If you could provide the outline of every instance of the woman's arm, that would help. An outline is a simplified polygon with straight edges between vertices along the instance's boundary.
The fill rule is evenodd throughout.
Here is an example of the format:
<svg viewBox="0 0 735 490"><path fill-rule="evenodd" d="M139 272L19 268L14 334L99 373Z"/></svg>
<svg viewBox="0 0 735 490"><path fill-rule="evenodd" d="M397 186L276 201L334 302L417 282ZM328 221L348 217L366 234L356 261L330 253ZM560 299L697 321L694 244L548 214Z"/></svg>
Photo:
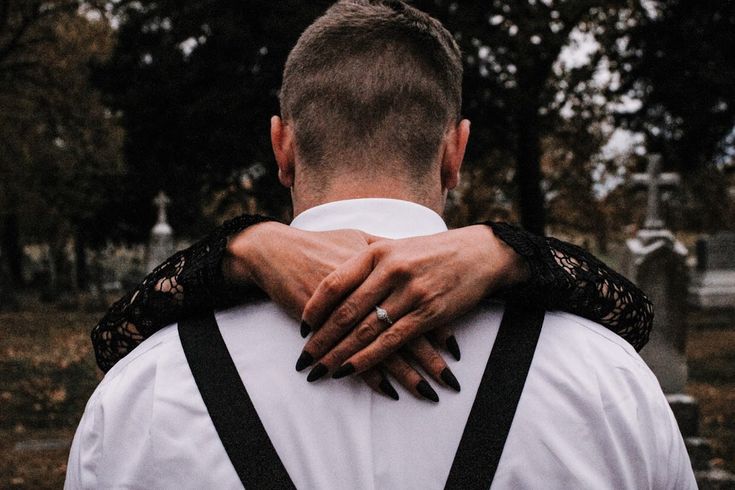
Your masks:
<svg viewBox="0 0 735 490"><path fill-rule="evenodd" d="M261 216L244 215L226 222L205 238L188 248L176 253L149 273L137 287L115 303L92 331L91 336L98 365L105 373L144 340L163 327L196 312L214 308L223 308L264 296L258 288L244 284L239 287L225 282L221 269L221 262L230 238L250 226L273 219Z"/></svg>
<svg viewBox="0 0 735 490"><path fill-rule="evenodd" d="M622 337L638 351L647 343L653 323L653 306L644 293L628 280L582 248L554 238L537 236L503 222L487 222L496 236L507 244L526 261L530 272L526 281L501 291L499 295L510 301L543 306L550 310L563 310L597 322Z"/></svg>
<svg viewBox="0 0 735 490"><path fill-rule="evenodd" d="M262 291L249 280L225 280L222 268L222 261L231 237L241 238L247 227L270 219L258 216L242 216L226 223L197 244L174 255L149 274L138 287L113 305L91 333L98 365L105 372L141 342L161 328L197 311L230 306L263 297ZM497 237L506 242L525 260L530 273L522 284L507 288L509 282L494 285L494 290L500 290L506 298L535 302L546 307L568 311L598 322L620 334L638 348L645 344L652 321L652 308L644 294L633 285L583 250L557 240L534 236L501 223L488 223ZM239 277L248 277L248 261L241 257L229 257L227 271L240 265ZM474 242L472 246L481 247L482 242ZM278 262L273 262L272 269L278 269Z"/></svg>
<svg viewBox="0 0 735 490"><path fill-rule="evenodd" d="M343 230L315 233L298 230L258 216L245 216L229 222L195 245L174 255L154 270L137 288L115 304L93 331L92 338L99 366L106 371L146 338L164 326L201 311L224 308L256 299L271 298L295 318L299 317L305 304L318 284L339 265L361 250L367 248L372 237L356 230ZM361 373L363 379L373 390L397 400L398 395L385 374L390 374L411 393L418 397L438 401L437 396L426 379L411 366L400 366L398 356L393 356L378 368ZM426 340L418 339L406 346L418 364L433 378L458 390L459 385L441 356ZM315 368L308 376L307 381L314 381L326 373Z"/></svg>

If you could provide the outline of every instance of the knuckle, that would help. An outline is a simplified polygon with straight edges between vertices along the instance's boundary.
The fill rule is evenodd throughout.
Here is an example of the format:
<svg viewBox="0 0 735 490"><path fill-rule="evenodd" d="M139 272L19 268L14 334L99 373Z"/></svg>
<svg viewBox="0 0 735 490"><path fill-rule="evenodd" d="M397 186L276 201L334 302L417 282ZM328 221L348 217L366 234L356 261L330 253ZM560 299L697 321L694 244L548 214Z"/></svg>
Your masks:
<svg viewBox="0 0 735 490"><path fill-rule="evenodd" d="M435 354L429 361L429 365L433 372L438 374L442 372L446 366L446 364L443 359L439 354Z"/></svg>
<svg viewBox="0 0 735 490"><path fill-rule="evenodd" d="M333 350L323 356L319 361L321 363L331 369L337 367L342 364L343 359L339 352Z"/></svg>
<svg viewBox="0 0 735 490"><path fill-rule="evenodd" d="M336 271L327 276L324 280L324 287L327 294L331 295L335 295L339 292L341 285L341 275Z"/></svg>
<svg viewBox="0 0 735 490"><path fill-rule="evenodd" d="M425 346L418 350L416 357L419 361L421 365L427 367L431 368L435 370L445 363L443 361L440 354L432 347L430 346Z"/></svg>
<svg viewBox="0 0 735 490"><path fill-rule="evenodd" d="M324 350L326 344L322 337L315 335L309 340L308 345L308 351L316 355L321 354Z"/></svg>
<svg viewBox="0 0 735 490"><path fill-rule="evenodd" d="M412 369L410 367L407 363L402 362L398 362L395 367L397 374L403 378L404 379L409 379L413 373Z"/></svg>
<svg viewBox="0 0 735 490"><path fill-rule="evenodd" d="M401 346L403 341L402 337L398 331L390 330L385 332L381 338L383 346L387 349L391 351L396 349Z"/></svg>
<svg viewBox="0 0 735 490"><path fill-rule="evenodd" d="M442 314L443 308L440 301L434 300L427 300L422 304L418 314L418 318L419 322L424 323L437 318Z"/></svg>
<svg viewBox="0 0 735 490"><path fill-rule="evenodd" d="M389 267L390 275L395 279L404 279L410 276L410 268L405 261L391 261Z"/></svg>
<svg viewBox="0 0 735 490"><path fill-rule="evenodd" d="M379 333L378 329L376 326L366 323L361 325L357 328L355 333L358 341L363 345L368 344L374 340Z"/></svg>
<svg viewBox="0 0 735 490"><path fill-rule="evenodd" d="M369 246L369 253L371 253L374 258L378 259L382 258L387 254L388 250L388 244L384 241L375 242Z"/></svg>
<svg viewBox="0 0 735 490"><path fill-rule="evenodd" d="M339 327L343 329L352 326L355 320L356 309L353 303L348 300L339 307L335 313L334 323Z"/></svg>
<svg viewBox="0 0 735 490"><path fill-rule="evenodd" d="M422 282L414 282L411 287L412 295L418 299L418 300L423 301L427 300L430 297L431 293L430 287L429 289L426 284Z"/></svg>

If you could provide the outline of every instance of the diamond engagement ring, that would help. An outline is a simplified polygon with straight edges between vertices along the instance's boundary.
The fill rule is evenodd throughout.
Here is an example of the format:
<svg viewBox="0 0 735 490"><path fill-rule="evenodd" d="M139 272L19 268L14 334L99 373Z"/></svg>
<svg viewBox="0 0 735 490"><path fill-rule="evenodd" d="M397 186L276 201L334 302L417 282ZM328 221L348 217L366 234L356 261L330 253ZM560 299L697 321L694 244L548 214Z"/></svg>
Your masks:
<svg viewBox="0 0 735 490"><path fill-rule="evenodd" d="M389 326L393 324L393 322L390 318L386 310L380 307L381 306L375 306L377 317L379 320L384 322L389 325Z"/></svg>

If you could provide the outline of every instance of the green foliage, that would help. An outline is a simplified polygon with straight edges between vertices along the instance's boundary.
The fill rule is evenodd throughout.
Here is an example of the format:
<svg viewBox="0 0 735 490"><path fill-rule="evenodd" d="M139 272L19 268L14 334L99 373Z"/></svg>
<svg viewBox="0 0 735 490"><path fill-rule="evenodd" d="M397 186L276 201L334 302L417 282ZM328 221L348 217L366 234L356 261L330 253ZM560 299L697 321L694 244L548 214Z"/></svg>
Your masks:
<svg viewBox="0 0 735 490"><path fill-rule="evenodd" d="M121 4L117 11L123 20L116 49L110 61L98 70L96 80L108 95L111 106L122 111L128 136L125 152L130 168L125 189L123 218L131 225L134 236L141 238L147 234L153 219L150 201L159 189L164 189L173 199L171 220L173 228L197 235L202 225L202 209L210 207L214 195L225 191L224 207L233 201L245 202L246 193L255 195L265 212L281 215L288 206L288 195L277 183L270 149L268 124L270 116L278 113L277 91L285 58L301 32L330 2L296 2L185 0ZM267 172L249 192L239 186L242 172L257 163L267 168Z"/></svg>
<svg viewBox="0 0 735 490"><path fill-rule="evenodd" d="M123 3L118 10L123 19L116 53L97 78L116 109L124 111L128 140L126 154L133 169L129 187L131 217L150 216L149 198L162 186L174 197L174 223L191 225L214 190L228 188L238 181L238 172L255 162L271 162L266 121L278 111L276 95L285 58L299 34L330 2L249 2L191 0ZM495 2L453 2L436 0L413 2L418 7L441 19L460 41L465 54L465 114L473 120L473 141L468 158L485 167L488 155L497 155L507 164L515 164L522 218L530 228L543 228L544 203L541 188L541 139L558 131L561 107L566 107L578 117L591 118L588 82L605 50L600 50L589 64L563 71L557 62L574 29L589 33L607 47L619 34L617 27L636 15L638 7L622 1ZM265 180L253 188L263 190L270 212L279 213L286 205L285 193L278 189L271 164Z"/></svg>
<svg viewBox="0 0 735 490"><path fill-rule="evenodd" d="M78 2L59 1L3 1L0 10L0 148L0 209L4 215L19 215L25 238L63 242L74 229L82 230L89 240L102 241L110 229L101 211L123 169L121 157L122 131L89 83L89 62L105 56L112 43L111 31L107 22L91 20L88 10L79 10Z"/></svg>
<svg viewBox="0 0 735 490"><path fill-rule="evenodd" d="M725 150L727 133L733 128L731 71L720 74L711 66L731 66L723 47L730 41L732 17L727 2L642 2L638 0L573 0L483 1L417 0L411 3L440 19L458 39L465 57L464 114L473 121L465 185L454 211L457 221L501 214L517 217L531 230L542 232L548 214L552 224L579 229L594 229L611 207L593 195L594 173L610 164L600 160L599 151L615 126L645 131L650 149L657 150L659 135L675 135L678 142L665 156L700 168ZM115 55L97 72L97 80L114 108L122 112L128 136L125 151L131 170L120 198L118 219L128 224L132 237L143 238L154 218L150 200L161 187L173 197L173 228L197 234L206 222L201 215L218 215L253 196L264 211L283 216L289 198L277 182L268 139L268 117L278 112L277 96L283 62L301 31L332 2L164 0L149 2L121 2L116 5L121 24ZM240 185L241 173L258 162L268 170L249 190ZM582 60L566 60L565 51L576 45L586 52ZM640 110L631 110L631 98L644 100ZM699 33L692 43L688 33ZM517 202L517 212L506 208ZM673 64L685 70L669 69Z"/></svg>
<svg viewBox="0 0 735 490"><path fill-rule="evenodd" d="M732 165L735 143L735 59L731 50L735 43L735 3L731 1L710 1L693 2L682 0L673 0L657 4L654 15L644 17L639 25L631 31L629 42L621 46L623 82L618 92L626 92L642 101L641 109L620 118L629 128L646 133L650 150L661 152L671 167L689 173L714 163L723 166Z"/></svg>

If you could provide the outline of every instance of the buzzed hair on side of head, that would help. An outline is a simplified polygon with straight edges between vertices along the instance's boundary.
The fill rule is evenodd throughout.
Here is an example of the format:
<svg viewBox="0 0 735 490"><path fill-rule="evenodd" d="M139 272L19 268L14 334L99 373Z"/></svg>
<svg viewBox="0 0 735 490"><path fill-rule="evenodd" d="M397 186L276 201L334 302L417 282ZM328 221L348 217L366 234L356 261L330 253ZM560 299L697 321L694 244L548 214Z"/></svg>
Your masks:
<svg viewBox="0 0 735 490"><path fill-rule="evenodd" d="M462 64L458 44L439 21L401 1L389 0L343 0L336 3L304 31L286 61L280 98L282 118L293 125L297 151L307 168L315 168L327 176L349 164L358 165L364 170L377 172L387 170L381 163L406 165L410 176L421 177L437 158L442 138L449 125L458 121L461 103Z"/></svg>

